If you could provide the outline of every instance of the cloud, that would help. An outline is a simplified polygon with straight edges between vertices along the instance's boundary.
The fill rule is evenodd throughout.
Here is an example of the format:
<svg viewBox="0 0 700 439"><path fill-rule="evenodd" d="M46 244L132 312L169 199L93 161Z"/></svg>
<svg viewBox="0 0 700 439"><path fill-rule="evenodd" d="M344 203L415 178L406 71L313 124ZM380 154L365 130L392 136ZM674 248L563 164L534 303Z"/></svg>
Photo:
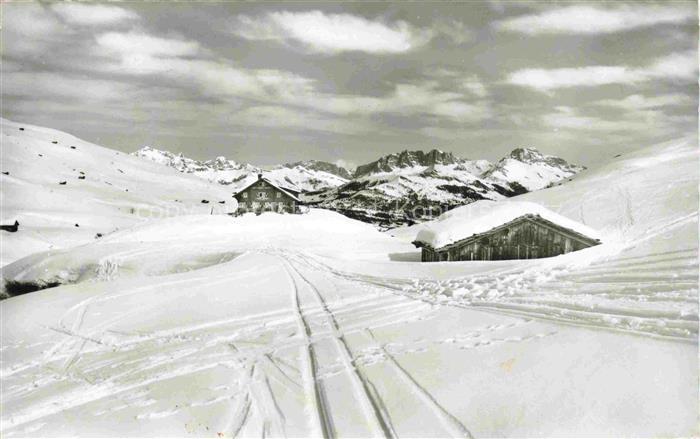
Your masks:
<svg viewBox="0 0 700 439"><path fill-rule="evenodd" d="M676 132L687 128L688 118L667 115L662 111L654 109L643 109L633 108L621 113L615 118L604 118L596 116L582 115L579 110L564 106L556 107L556 111L542 116L542 123L557 130L565 130L614 133L619 132L625 132L634 133L645 132L653 134L659 134Z"/></svg>
<svg viewBox="0 0 700 439"><path fill-rule="evenodd" d="M570 68L547 69L531 68L518 70L509 74L507 82L514 85L527 87L546 92L556 89L575 87L588 87L613 84L627 84L636 83L658 79L685 80L697 81L697 53L692 50L684 52L673 53L657 59L646 67L610 66L590 66Z"/></svg>
<svg viewBox="0 0 700 439"><path fill-rule="evenodd" d="M439 102L427 110L428 113L437 116L459 122L475 122L483 120L491 116L491 113L486 105L473 105L458 101Z"/></svg>
<svg viewBox="0 0 700 439"><path fill-rule="evenodd" d="M347 51L359 51L378 54L407 52L428 42L430 35L415 28L402 20L391 24L369 20L363 17L347 14L327 14L317 10L305 12L272 12L260 17L238 16L234 25L233 33L245 39L255 40L294 41L313 51L323 53L335 53Z"/></svg>
<svg viewBox="0 0 700 439"><path fill-rule="evenodd" d="M28 3L24 4L3 4L3 34L10 32L27 37L43 37L60 32L62 27L58 21L50 14L48 14L42 5L33 3ZM8 46L7 39L3 45Z"/></svg>
<svg viewBox="0 0 700 439"><path fill-rule="evenodd" d="M436 35L443 35L450 39L455 45L461 45L470 41L474 38L474 33L469 27L462 22L457 20L439 20L434 22L430 30L426 31Z"/></svg>
<svg viewBox="0 0 700 439"><path fill-rule="evenodd" d="M2 82L3 88L3 95L20 96L29 99L52 97L63 99L86 101L108 101L121 99L128 94L131 87L118 81L72 77L64 74L45 72L27 72L17 71L15 72L3 72Z"/></svg>
<svg viewBox="0 0 700 439"><path fill-rule="evenodd" d="M655 96L646 96L639 94L633 94L621 99L607 99L591 102L591 105L618 108L629 110L636 110L651 109L663 107L680 106L690 105L694 103L692 99L687 95L681 94L670 94Z"/></svg>
<svg viewBox="0 0 700 439"><path fill-rule="evenodd" d="M421 83L407 84L396 84L393 91L383 96L333 95L315 92L296 96L287 103L311 108L315 110L340 116L348 116L386 114L408 117L419 115L435 117L449 122L470 123L481 121L491 116L490 107L482 102L464 103L465 95L451 90L442 89L436 82L426 81Z"/></svg>
<svg viewBox="0 0 700 439"><path fill-rule="evenodd" d="M99 26L133 21L140 19L139 15L130 10L115 6L111 6L98 4L68 3L55 3L50 8L64 20L70 24L78 25Z"/></svg>
<svg viewBox="0 0 700 439"><path fill-rule="evenodd" d="M21 57L29 55L36 56L51 52L53 47L61 44L66 37L70 37L73 31L67 28L51 13L43 5L36 3L22 2L24 3L2 3L2 44L0 50L4 59L6 55Z"/></svg>
<svg viewBox="0 0 700 439"><path fill-rule="evenodd" d="M232 115L231 122L245 126L258 126L270 128L291 128L306 131L317 131L348 135L368 132L369 128L363 123L341 119L334 119L312 112L286 107L270 105L264 105L247 108Z"/></svg>
<svg viewBox="0 0 700 439"><path fill-rule="evenodd" d="M548 91L554 89L581 86L597 86L601 85L638 82L646 78L636 70L621 66L588 66L586 67L550 69L521 69L510 74L507 80L510 84L528 87L543 91Z"/></svg>
<svg viewBox="0 0 700 439"><path fill-rule="evenodd" d="M173 57L177 57L197 54L200 49L199 43L192 41L167 38L162 38L133 31L128 33L118 32L110 32L101 34L96 37L97 44L103 49L124 55L138 54L152 56Z"/></svg>
<svg viewBox="0 0 700 439"><path fill-rule="evenodd" d="M467 90L474 95L480 98L486 97L488 95L488 91L486 87L480 79L476 76L472 76L461 79L460 84L462 88Z"/></svg>
<svg viewBox="0 0 700 439"><path fill-rule="evenodd" d="M691 79L697 82L698 72L698 57L697 50L693 49L688 51L673 53L659 59L650 66L647 72L648 75L654 77L684 79Z"/></svg>
<svg viewBox="0 0 700 439"><path fill-rule="evenodd" d="M105 72L118 71L125 74L145 76L151 75L167 77L184 87L196 88L208 96L224 99L231 96L273 100L288 100L297 95L311 92L313 84L312 80L284 71L269 69L245 69L237 67L224 60L214 60L201 58L209 53L196 42L188 40L157 37L149 34L132 32L125 33L109 32L97 36L98 53L102 55L107 54L115 59L116 63L107 63L101 67Z"/></svg>
<svg viewBox="0 0 700 439"><path fill-rule="evenodd" d="M617 32L663 24L677 24L696 19L697 15L693 8L676 4L662 5L636 4L638 5L622 5L608 8L602 5L578 5L544 11L536 14L522 16L501 21L494 24L498 29L532 35L537 34L555 34L560 33L583 34L603 34Z"/></svg>

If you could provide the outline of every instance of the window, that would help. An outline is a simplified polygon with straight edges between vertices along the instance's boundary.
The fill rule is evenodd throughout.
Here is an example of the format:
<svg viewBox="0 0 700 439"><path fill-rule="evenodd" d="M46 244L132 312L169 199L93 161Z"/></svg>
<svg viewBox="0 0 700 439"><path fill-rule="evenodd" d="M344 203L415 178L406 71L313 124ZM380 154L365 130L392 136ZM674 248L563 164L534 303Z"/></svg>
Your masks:
<svg viewBox="0 0 700 439"><path fill-rule="evenodd" d="M257 194L257 198L260 199L267 199L268 197L268 196L267 192L258 192Z"/></svg>
<svg viewBox="0 0 700 439"><path fill-rule="evenodd" d="M277 192L277 198L282 198L282 194L281 192Z"/></svg>
<svg viewBox="0 0 700 439"><path fill-rule="evenodd" d="M246 192L243 193L243 198L246 199L248 198L248 193Z"/></svg>

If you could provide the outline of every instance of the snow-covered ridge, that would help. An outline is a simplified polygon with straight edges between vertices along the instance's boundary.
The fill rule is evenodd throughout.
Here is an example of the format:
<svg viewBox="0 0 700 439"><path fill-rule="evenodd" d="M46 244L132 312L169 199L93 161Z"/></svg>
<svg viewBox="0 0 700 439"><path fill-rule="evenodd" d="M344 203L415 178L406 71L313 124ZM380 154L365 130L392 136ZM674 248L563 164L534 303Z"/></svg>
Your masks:
<svg viewBox="0 0 700 439"><path fill-rule="evenodd" d="M495 164L485 160L468 160L437 149L426 151L405 151L389 154L357 168L352 176L346 169L327 162L311 160L279 165L266 169L220 157L207 161L199 161L151 147L145 147L134 153L135 155L220 184L229 185L233 193L253 182L260 173L277 185L304 194L306 202L343 213L354 218L384 226L392 226L423 220L452 207L468 204L478 200L497 200L546 187L574 175L585 168L570 164L563 159L543 154L533 148L517 148ZM420 213L408 211L421 208Z"/></svg>
<svg viewBox="0 0 700 439"><path fill-rule="evenodd" d="M280 166L280 167L293 168L303 168L307 170L317 171L321 171L335 175L346 180L352 179L352 173L347 169L332 163L316 160L306 160L301 162L288 163Z"/></svg>
<svg viewBox="0 0 700 439"><path fill-rule="evenodd" d="M520 148L513 151L494 165L486 160L467 160L439 150L423 151L405 151L385 156L374 162L358 167L354 179L350 182L321 194L310 196L308 200L326 208L339 211L349 216L389 227L399 224L408 224L438 215L448 209L480 200L500 200L504 198L543 188L571 177L585 168L570 164L563 159L543 154L532 148L524 149Z"/></svg>
<svg viewBox="0 0 700 439"><path fill-rule="evenodd" d="M496 182L511 182L516 181L529 191L541 189L562 180L572 176L586 169L582 166L570 164L562 158L544 154L533 148L519 148L514 150L507 156L498 161L493 167L485 172L482 177L488 180Z"/></svg>
<svg viewBox="0 0 700 439"><path fill-rule="evenodd" d="M350 175L348 171L330 163L313 160L275 166L270 169L266 169L245 163L239 163L221 156L212 160L200 161L185 157L181 154L176 154L146 146L136 151L133 155L159 163L166 166L172 167L183 173L189 173L213 182L225 185L231 185L231 190L234 192L254 181L259 173L263 173L265 177L279 185L298 192L306 192L324 190L344 184L348 181L343 175Z"/></svg>
<svg viewBox="0 0 700 439"><path fill-rule="evenodd" d="M222 156L216 157L214 160L200 161L184 157L182 153L176 154L167 151L145 146L133 153L134 156L145 158L158 163L172 167L181 172L192 173L211 171L239 170L244 169L251 171L258 169L246 164L241 164Z"/></svg>

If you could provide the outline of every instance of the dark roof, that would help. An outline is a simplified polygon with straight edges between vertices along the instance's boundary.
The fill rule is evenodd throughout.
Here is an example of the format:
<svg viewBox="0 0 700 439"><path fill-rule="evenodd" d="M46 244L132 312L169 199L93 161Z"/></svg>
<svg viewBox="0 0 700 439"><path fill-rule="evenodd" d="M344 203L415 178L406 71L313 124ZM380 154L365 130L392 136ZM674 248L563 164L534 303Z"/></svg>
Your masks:
<svg viewBox="0 0 700 439"><path fill-rule="evenodd" d="M296 201L301 202L301 201L298 197L298 192L283 188L275 184L269 180L263 177L259 176L258 179L252 182L246 186L236 192L236 195L244 191L260 181L264 181L273 187L284 193Z"/></svg>

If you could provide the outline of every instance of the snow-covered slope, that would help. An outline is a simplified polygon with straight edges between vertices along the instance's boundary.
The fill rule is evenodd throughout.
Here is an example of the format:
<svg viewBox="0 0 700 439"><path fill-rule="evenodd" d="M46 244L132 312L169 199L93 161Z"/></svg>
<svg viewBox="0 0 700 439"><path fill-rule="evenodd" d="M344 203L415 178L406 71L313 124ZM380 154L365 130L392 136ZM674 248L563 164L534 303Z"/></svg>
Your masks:
<svg viewBox="0 0 700 439"><path fill-rule="evenodd" d="M307 161L287 164L274 167L264 172L265 176L281 184L292 185L302 192L313 192L337 187L347 183L349 174L347 170L336 166L330 163L312 160Z"/></svg>
<svg viewBox="0 0 700 439"><path fill-rule="evenodd" d="M156 217L198 213L220 213L235 210L235 202L226 188L129 155L86 142L63 132L9 121L2 118L0 123L2 151L0 189L3 223L18 220L21 228L15 233L1 232L0 264L4 265L33 252L60 248L94 240L97 233L104 234ZM203 205L202 200L211 202Z"/></svg>
<svg viewBox="0 0 700 439"><path fill-rule="evenodd" d="M698 339L698 153L696 139L683 139L658 145L619 157L603 167L583 172L574 180L552 188L501 201L493 214L518 210L521 204L534 202L563 216L563 221L573 220L595 230L603 242L600 246L539 262L526 269L518 268L499 276L487 274L442 283L431 281L417 288L423 294L433 297L454 297L460 303L543 317L654 334ZM480 223L470 224L473 205L458 208L431 222L395 233L406 242L416 237L428 239L436 236L449 240L451 231L463 231Z"/></svg>
<svg viewBox="0 0 700 439"><path fill-rule="evenodd" d="M374 162L358 167L353 180L345 185L320 193L307 195L305 200L361 220L387 227L417 222L432 218L449 209L479 200L498 200L541 188L570 177L584 168L569 164L562 159L543 155L533 149L524 150L518 149L494 165L485 160L467 160L439 150L423 151L406 151L385 156Z"/></svg>
<svg viewBox="0 0 700 439"><path fill-rule="evenodd" d="M53 283L66 284L138 276L160 276L224 263L247 251L270 248L293 249L305 248L317 254L354 258L388 260L388 251L405 252L413 250L411 245L397 241L378 231L371 225L350 219L337 213L320 209L311 209L309 213L302 215L282 215L270 212L257 216L251 213L237 217L218 215L191 215L146 222L132 228L112 233L87 245L33 255L4 267L2 273L3 279L44 285Z"/></svg>
<svg viewBox="0 0 700 439"><path fill-rule="evenodd" d="M239 163L224 157L218 157L213 160L199 161L184 157L181 153L176 155L170 152L149 147L144 147L136 151L133 155L164 165L172 167L183 173L189 173L204 179L224 185L231 185L231 190L235 192L255 181L259 173L263 173L265 177L281 186L299 192L306 192L324 190L347 183L348 171L330 163L312 160L275 166L270 169L264 169L248 164Z"/></svg>
<svg viewBox="0 0 700 439"><path fill-rule="evenodd" d="M24 282L51 278L72 283L0 301L2 364L2 436L117 436L273 437L563 437L696 436L698 410L697 301L698 153L694 139L655 146L585 172L572 182L520 197L599 230L604 242L600 246L546 260L440 263L401 262L416 254L404 232L401 239L379 233L371 226L319 209L305 215L201 216L166 218L117 232L79 248L31 256L4 268L4 276Z"/></svg>
<svg viewBox="0 0 700 439"><path fill-rule="evenodd" d="M307 160L298 162L283 164L282 167L291 168L299 167L311 171L320 171L337 176L345 180L350 180L352 177L352 173L347 169L341 166L331 163L315 160Z"/></svg>

